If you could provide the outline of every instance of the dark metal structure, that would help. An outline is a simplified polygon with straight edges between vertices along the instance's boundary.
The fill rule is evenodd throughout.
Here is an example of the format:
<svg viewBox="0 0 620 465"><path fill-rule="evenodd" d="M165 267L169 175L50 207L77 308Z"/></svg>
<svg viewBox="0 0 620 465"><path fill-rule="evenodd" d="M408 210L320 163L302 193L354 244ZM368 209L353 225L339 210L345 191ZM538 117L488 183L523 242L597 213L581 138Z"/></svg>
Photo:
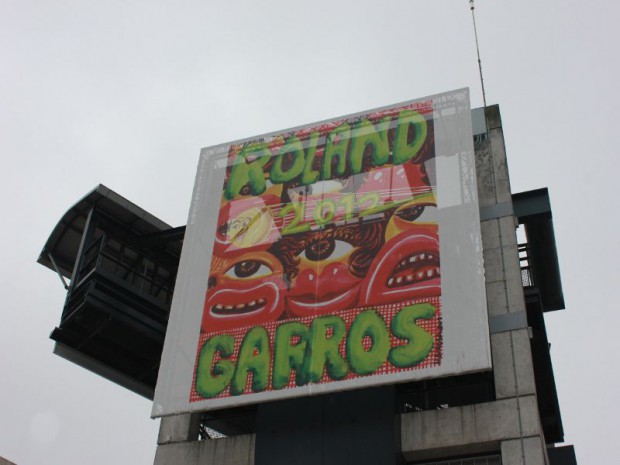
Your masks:
<svg viewBox="0 0 620 465"><path fill-rule="evenodd" d="M104 186L99 185L68 210L51 233L37 261L58 273L68 291L59 326L52 331L51 338L56 341L55 353L148 398L152 398L157 376L180 255L184 228L173 228Z"/></svg>
<svg viewBox="0 0 620 465"><path fill-rule="evenodd" d="M531 346L539 412L546 440L550 443L563 442L564 435L558 399L544 317L544 312L565 309L559 266L548 189L544 188L513 195L514 214L520 225L524 225L527 242L519 245L522 281L524 289L528 325L531 329Z"/></svg>

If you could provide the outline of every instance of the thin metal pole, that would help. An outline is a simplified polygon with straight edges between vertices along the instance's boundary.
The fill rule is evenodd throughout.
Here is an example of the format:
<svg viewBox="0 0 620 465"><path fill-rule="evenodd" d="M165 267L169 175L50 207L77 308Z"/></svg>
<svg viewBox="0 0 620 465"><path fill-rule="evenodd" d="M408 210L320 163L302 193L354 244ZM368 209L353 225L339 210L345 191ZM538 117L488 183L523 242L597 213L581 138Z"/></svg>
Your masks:
<svg viewBox="0 0 620 465"><path fill-rule="evenodd" d="M70 289L69 288L57 265L52 255L48 251L48 256L52 264L60 279L65 289L66 290Z"/></svg>
<svg viewBox="0 0 620 465"><path fill-rule="evenodd" d="M475 19L474 8L474 0L469 0L471 13L472 13L472 18L474 30L476 46L480 77L482 92L484 107L487 107L486 101L486 97L484 84L482 70L479 46L477 32Z"/></svg>

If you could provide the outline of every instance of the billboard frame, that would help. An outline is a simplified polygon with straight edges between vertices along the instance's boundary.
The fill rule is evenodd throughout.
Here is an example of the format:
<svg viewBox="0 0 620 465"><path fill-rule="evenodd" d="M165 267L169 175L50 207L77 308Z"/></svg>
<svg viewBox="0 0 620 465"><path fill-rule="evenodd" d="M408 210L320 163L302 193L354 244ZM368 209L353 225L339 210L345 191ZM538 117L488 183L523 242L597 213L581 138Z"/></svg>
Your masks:
<svg viewBox="0 0 620 465"><path fill-rule="evenodd" d="M213 409L337 391L487 370L491 368L488 327L473 143L468 89L453 91L276 132L202 149L196 179L185 239L152 412L153 417ZM435 167L441 263L442 338L443 364L420 369L307 385L290 389L275 390L189 402L189 397L195 382L195 368L205 291L209 276L216 230L216 218L219 212L228 153L231 146L258 140L268 140L283 134L418 103L432 101L435 148Z"/></svg>

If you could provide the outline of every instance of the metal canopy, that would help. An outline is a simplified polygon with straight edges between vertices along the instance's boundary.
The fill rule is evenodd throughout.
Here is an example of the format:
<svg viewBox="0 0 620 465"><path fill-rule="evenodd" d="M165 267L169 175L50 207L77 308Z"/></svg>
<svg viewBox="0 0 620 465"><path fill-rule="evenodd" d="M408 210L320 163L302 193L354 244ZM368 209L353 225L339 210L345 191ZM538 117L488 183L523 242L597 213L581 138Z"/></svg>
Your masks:
<svg viewBox="0 0 620 465"><path fill-rule="evenodd" d="M69 209L54 228L40 254L37 262L67 278L71 278L87 218L89 212L94 206L127 227L132 232L139 236L151 234L164 230L168 230L172 227L108 188L100 184Z"/></svg>
<svg viewBox="0 0 620 465"><path fill-rule="evenodd" d="M99 185L80 200L65 213L52 232L37 261L58 273L67 289L67 295L60 322L50 336L56 343L54 353L144 396L152 398L157 376L180 255L185 227L173 228L103 185ZM71 278L71 285L67 285L65 278Z"/></svg>

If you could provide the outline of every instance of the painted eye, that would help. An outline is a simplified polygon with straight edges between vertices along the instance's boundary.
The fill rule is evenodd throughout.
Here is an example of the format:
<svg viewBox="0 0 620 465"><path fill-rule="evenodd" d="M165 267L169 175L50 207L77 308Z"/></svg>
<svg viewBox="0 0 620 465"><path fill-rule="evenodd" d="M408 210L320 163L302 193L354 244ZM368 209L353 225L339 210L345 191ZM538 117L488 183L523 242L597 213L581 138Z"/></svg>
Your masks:
<svg viewBox="0 0 620 465"><path fill-rule="evenodd" d="M437 222L437 209L435 205L411 205L398 210L395 214L400 218L408 222L428 223L433 222Z"/></svg>
<svg viewBox="0 0 620 465"><path fill-rule="evenodd" d="M330 238L323 238L310 244L304 249L300 255L301 258L305 258L312 261L319 261L329 259L337 259L345 255L353 249L353 246L347 242Z"/></svg>
<svg viewBox="0 0 620 465"><path fill-rule="evenodd" d="M335 247L333 252L331 258L336 259L340 258L348 253L354 249L353 245L345 241L337 240L335 240Z"/></svg>
<svg viewBox="0 0 620 465"><path fill-rule="evenodd" d="M263 263L256 260L246 260L237 263L226 271L225 275L231 277L240 279L255 278L265 276L272 273L274 271Z"/></svg>

